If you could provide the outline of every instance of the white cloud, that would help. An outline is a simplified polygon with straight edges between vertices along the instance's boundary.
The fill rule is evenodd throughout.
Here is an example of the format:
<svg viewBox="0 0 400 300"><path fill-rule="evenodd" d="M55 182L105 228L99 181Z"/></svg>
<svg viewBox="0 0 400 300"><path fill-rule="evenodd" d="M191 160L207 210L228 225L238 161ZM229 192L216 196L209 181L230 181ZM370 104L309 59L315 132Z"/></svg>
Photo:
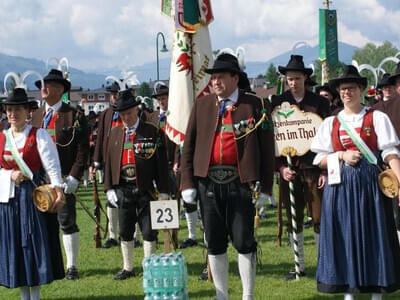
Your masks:
<svg viewBox="0 0 400 300"><path fill-rule="evenodd" d="M160 14L160 0L133 1L119 0L59 0L55 1L45 0L0 0L0 52L45 60L49 57L68 57L72 66L88 70L117 66L137 65L156 60L155 46L157 32L161 31L165 34L167 46L171 46L173 33L173 20ZM228 47L235 48L240 45L246 46L247 60L254 61L265 61L280 53L291 49L297 41L306 41L314 46L318 40L318 9L323 1L297 0L211 0L215 19L210 26L213 49ZM380 43L387 39L400 48L400 4L388 6L387 1L367 0L336 0L332 7L338 11L339 25L338 32L340 40L360 47L369 42Z"/></svg>

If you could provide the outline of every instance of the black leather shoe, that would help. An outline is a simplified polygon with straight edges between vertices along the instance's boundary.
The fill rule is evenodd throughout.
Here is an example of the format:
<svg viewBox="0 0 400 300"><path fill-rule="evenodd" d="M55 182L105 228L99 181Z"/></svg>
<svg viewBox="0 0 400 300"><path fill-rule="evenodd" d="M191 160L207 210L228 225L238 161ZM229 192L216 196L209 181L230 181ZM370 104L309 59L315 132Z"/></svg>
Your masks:
<svg viewBox="0 0 400 300"><path fill-rule="evenodd" d="M118 246L118 241L117 241L114 239L110 239L112 238L108 239L107 239L103 246L103 248L110 248L116 246Z"/></svg>
<svg viewBox="0 0 400 300"><path fill-rule="evenodd" d="M180 248L185 248L190 247L197 246L198 242L197 244L197 241L189 238L185 240L181 243Z"/></svg>
<svg viewBox="0 0 400 300"><path fill-rule="evenodd" d="M74 280L79 279L79 274L77 268L74 266L73 266L69 268L68 267L67 272L65 278L68 280Z"/></svg>
<svg viewBox="0 0 400 300"><path fill-rule="evenodd" d="M125 280L131 277L134 277L135 275L134 271L133 270L131 271L127 271L123 269L117 273L114 277L114 280Z"/></svg>
<svg viewBox="0 0 400 300"><path fill-rule="evenodd" d="M200 276L197 278L200 280L208 280L208 271L207 266L202 272Z"/></svg>
<svg viewBox="0 0 400 300"><path fill-rule="evenodd" d="M294 269L290 270L288 274L285 276L285 280L288 281L295 280L296 278L296 274ZM306 275L304 271L300 271L299 276L299 277L303 277L306 276Z"/></svg>
<svg viewBox="0 0 400 300"><path fill-rule="evenodd" d="M313 224L312 220L309 220L305 222L303 226L305 228L310 228L314 225Z"/></svg>

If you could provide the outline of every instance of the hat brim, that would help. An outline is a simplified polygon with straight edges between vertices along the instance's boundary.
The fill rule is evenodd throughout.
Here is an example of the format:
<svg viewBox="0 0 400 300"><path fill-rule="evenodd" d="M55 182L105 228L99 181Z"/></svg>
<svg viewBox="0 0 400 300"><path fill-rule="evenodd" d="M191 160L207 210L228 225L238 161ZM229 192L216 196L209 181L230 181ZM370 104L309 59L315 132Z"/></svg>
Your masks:
<svg viewBox="0 0 400 300"><path fill-rule="evenodd" d="M368 83L368 81L366 77L348 77L344 78L339 78L333 79L329 81L329 84L336 89L338 89L341 83L349 83L353 82L362 85L364 89L367 87Z"/></svg>
<svg viewBox="0 0 400 300"><path fill-rule="evenodd" d="M138 106L141 103L137 101L131 101L133 102L125 103L123 104L125 105L119 106L118 105L112 106L113 111L120 112L128 109L134 107Z"/></svg>
<svg viewBox="0 0 400 300"><path fill-rule="evenodd" d="M65 93L69 91L71 87L71 83L67 80L65 79L55 78L51 78L49 75L47 79L46 77L44 80L44 82L56 82L62 85L63 85L64 89L63 93ZM35 86L39 89L41 89L41 81L39 80L35 82Z"/></svg>
<svg viewBox="0 0 400 300"><path fill-rule="evenodd" d="M294 71L303 72L304 74L309 76L312 75L313 71L311 68L301 68L303 69L295 68L289 68L282 66L278 66L278 69L281 74L286 75L287 72L290 71Z"/></svg>
<svg viewBox="0 0 400 300"><path fill-rule="evenodd" d="M21 102L9 101L11 100L3 99L5 100L1 101L1 104L5 106L12 106L23 105L27 105L31 108L39 107L38 106L38 104L36 100L29 100Z"/></svg>
<svg viewBox="0 0 400 300"><path fill-rule="evenodd" d="M160 96L170 95L169 94L169 90L161 92L160 93L154 94L150 97L155 98L156 98Z"/></svg>

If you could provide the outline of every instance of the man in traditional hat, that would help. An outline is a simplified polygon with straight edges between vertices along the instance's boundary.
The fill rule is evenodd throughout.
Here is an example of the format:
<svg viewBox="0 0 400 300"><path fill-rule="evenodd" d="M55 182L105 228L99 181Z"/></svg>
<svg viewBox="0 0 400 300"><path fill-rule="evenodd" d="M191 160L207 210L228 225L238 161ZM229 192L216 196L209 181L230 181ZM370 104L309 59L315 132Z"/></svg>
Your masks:
<svg viewBox="0 0 400 300"><path fill-rule="evenodd" d="M61 101L62 95L70 90L71 83L63 77L62 71L52 69L44 79L44 89L41 85L41 81L36 81L35 84L41 91L41 95L46 104L34 112L32 118L32 126L45 128L56 144L60 159L62 171L65 181L66 204L58 213L58 221L63 231L63 242L67 260L67 268L66 279L74 280L79 278L77 266L77 261L79 246L79 229L76 223L76 203L75 194L78 188L79 180L82 176L87 160L89 149L88 126L84 114L71 107L71 106Z"/></svg>
<svg viewBox="0 0 400 300"><path fill-rule="evenodd" d="M97 138L93 157L94 167L92 170L92 174L96 174L96 170L100 170L104 169L105 159L107 156L107 151L109 136L112 128L122 125L122 121L119 115L119 112L113 109L117 102L120 86L115 82L105 89L110 92L110 106L99 115ZM110 248L114 246L118 246L118 237L117 239L119 217L118 219L118 207L114 206L108 200L106 205L107 209L107 216L109 221L109 225L108 229L109 233L109 238L104 242L103 248Z"/></svg>
<svg viewBox="0 0 400 300"><path fill-rule="evenodd" d="M378 83L377 88L382 90L383 97L383 101L378 102L372 107L387 114L392 123L397 135L400 136L400 118L399 114L400 110L400 93L397 93L395 84L396 80L396 77L400 75L400 74L392 76L389 74L384 74L380 82ZM400 222L399 205L399 201L398 197L392 198L393 204L393 208L397 233L400 240ZM400 146L396 147L400 150ZM400 78L398 81L400 82Z"/></svg>
<svg viewBox="0 0 400 300"><path fill-rule="evenodd" d="M318 246L320 217L321 191L325 181L325 176L321 173L320 169L313 166L312 162L315 155L309 152L306 155L293 158L294 170L289 169L285 159L281 157L276 160L281 176L279 187L279 195L286 208L288 222L287 226L293 249L293 240L291 222L291 216L289 190L289 181L293 181L294 185L294 191L296 202L296 213L299 262L300 264L300 276L305 276L304 268L303 227L304 209L307 201L311 201L312 214L316 243ZM280 95L272 97L272 106L276 107L284 102L288 102L292 105L297 105L303 111L315 113L324 118L330 115L330 111L329 102L324 98L306 90L304 84L306 80L312 73L312 69L305 68L302 55L292 55L287 65L278 67L281 74L285 75L289 90ZM297 277L293 268L286 276L285 280L292 280Z"/></svg>
<svg viewBox="0 0 400 300"><path fill-rule="evenodd" d="M155 199L156 192L153 184L155 180L159 194L159 198L167 199L169 190L168 185L168 169L163 132L156 126L149 122L141 121L138 115L140 101L136 101L128 89L120 92L118 100L113 109L119 113L123 125L115 127L110 131L107 155L105 162L105 177L104 188L108 201L119 208L119 217L121 245L123 260L123 269L115 275L114 280L125 280L135 275L132 264L133 244L133 235L136 222L138 222L142 232L143 240L144 256L148 257L155 252L157 232L151 229L150 210L150 201Z"/></svg>
<svg viewBox="0 0 400 300"><path fill-rule="evenodd" d="M186 131L181 162L181 178L182 198L187 203L196 203L197 193L199 197L209 261L218 300L228 298L228 271L229 265L227 251L229 238L238 253L238 264L243 290L243 299L253 299L254 282L255 278L257 243L254 236L254 226L255 206L252 200L251 186L259 182L261 193L257 206L264 206L267 195L272 193L272 184L274 164L274 148L272 124L268 118L264 100L252 94L246 93L238 88L242 83L244 77L236 57L230 54L225 53L218 56L212 68L205 71L211 75L211 83L215 93L206 96L194 102Z"/></svg>

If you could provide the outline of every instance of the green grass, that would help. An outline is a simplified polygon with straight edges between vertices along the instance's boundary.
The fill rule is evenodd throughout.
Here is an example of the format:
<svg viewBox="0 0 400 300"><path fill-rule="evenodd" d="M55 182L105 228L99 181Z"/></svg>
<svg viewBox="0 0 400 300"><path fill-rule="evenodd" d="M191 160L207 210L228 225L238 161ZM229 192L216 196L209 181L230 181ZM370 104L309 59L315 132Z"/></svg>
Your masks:
<svg viewBox="0 0 400 300"><path fill-rule="evenodd" d="M112 278L122 267L122 258L119 246L108 249L95 249L93 237L95 224L77 203L78 219L78 224L80 228L80 249L78 263L81 278L76 281L60 280L41 287L41 299L143 299L142 280L141 274L134 278L123 281L116 281ZM290 249L287 245L287 238L283 235L282 247L276 247L276 222L275 211L267 210L268 220L262 220L257 234L259 244L262 250L262 266L257 268L257 273L255 289L255 299L316 299L321 298L342 299L343 295L330 295L318 293L314 276L316 265L316 250L312 229L305 229L305 249L306 277L296 282L287 282L283 280L285 275L293 266L293 256ZM189 279L187 288L191 299L215 299L215 292L212 283L201 281L197 279L204 267L205 261L205 249L199 246L182 250L187 262ZM230 299L241 299L241 284L237 267L237 252L230 246L228 251L230 259L229 284ZM0 299L19 299L19 289L10 290L0 286ZM81 188L79 194L82 200L93 210L92 189ZM134 253L135 273L141 273L141 263L143 256L143 248L137 248ZM181 220L181 228L179 236L180 241L187 236L186 222ZM400 299L400 292L385 296L384 298ZM370 299L369 295L365 296L357 296L356 299ZM163 246L160 242L157 253L162 253ZM100 192L102 203L104 203L104 194ZM201 236L200 229L196 233ZM103 217L101 222L105 222Z"/></svg>

